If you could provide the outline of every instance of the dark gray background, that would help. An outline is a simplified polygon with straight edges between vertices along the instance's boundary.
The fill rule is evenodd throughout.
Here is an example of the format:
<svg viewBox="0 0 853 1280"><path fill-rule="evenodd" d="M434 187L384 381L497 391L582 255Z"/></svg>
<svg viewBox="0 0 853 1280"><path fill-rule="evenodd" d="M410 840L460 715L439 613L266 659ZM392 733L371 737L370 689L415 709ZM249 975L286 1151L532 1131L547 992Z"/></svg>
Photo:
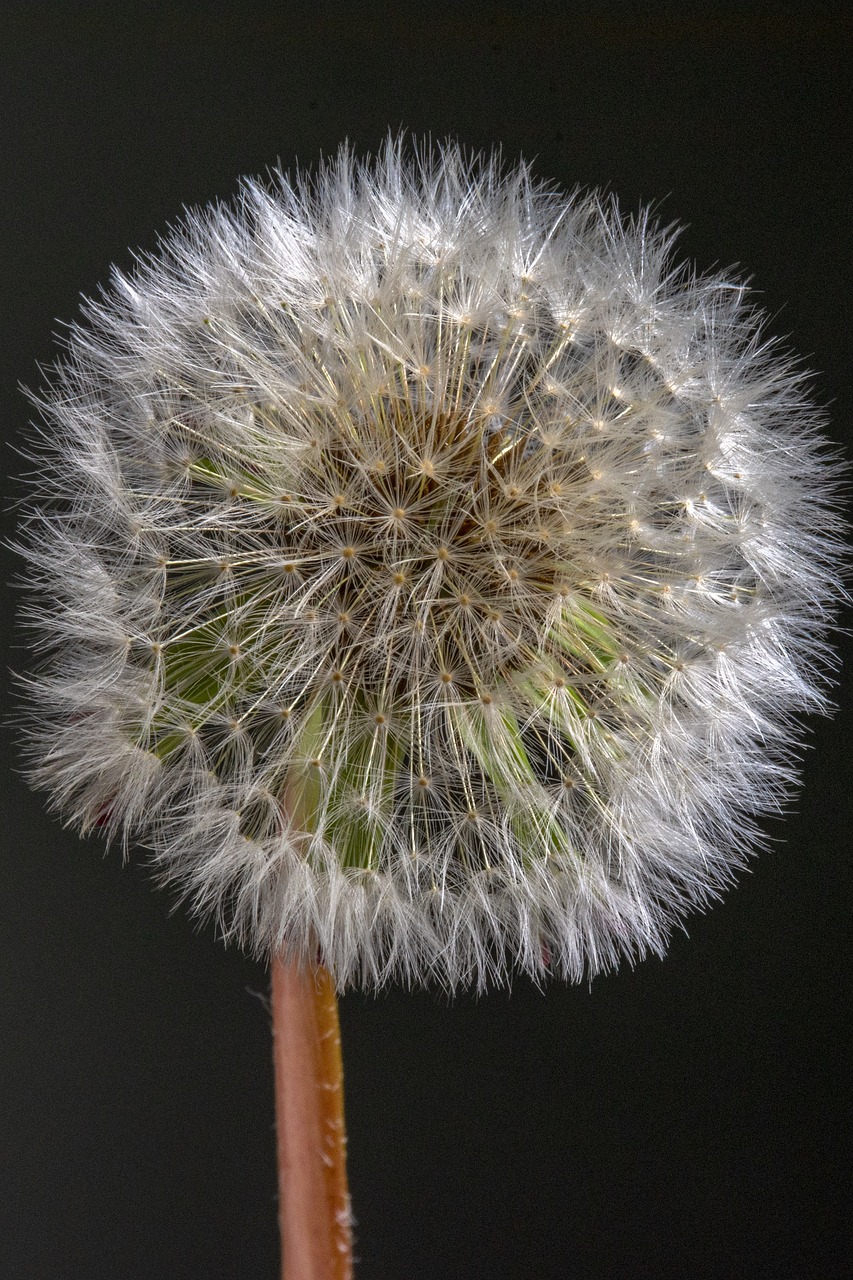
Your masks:
<svg viewBox="0 0 853 1280"><path fill-rule="evenodd" d="M839 10L825 7L576 4L336 5L107 5L13 5L0 20L0 242L3 319L0 364L4 432L12 442L29 415L16 383L37 383L36 363L52 358L51 332L133 247L149 248L182 206L232 194L239 174L315 160L347 137L364 150L400 125L536 158L536 171L561 183L608 185L631 211L643 200L661 201L662 216L689 224L680 245L703 269L740 262L774 321L818 371L814 394L832 407L834 438L851 440L850 299L847 78L852 47ZM342 1005L359 1280L489 1277L596 1280L612 1277L839 1277L848 1275L845 1117L849 1091L850 717L813 725L802 793L786 820L767 824L775 843L723 903L674 939L669 957L583 986L455 999L394 989L377 999L349 993ZM63 831L17 777L13 727L4 737L5 850L0 861L0 1124L0 1276L37 1280L277 1276L272 1082L264 968L225 948L151 887L149 873ZM4 598L5 664L20 668L11 589ZM3 581L18 568L6 554Z"/></svg>

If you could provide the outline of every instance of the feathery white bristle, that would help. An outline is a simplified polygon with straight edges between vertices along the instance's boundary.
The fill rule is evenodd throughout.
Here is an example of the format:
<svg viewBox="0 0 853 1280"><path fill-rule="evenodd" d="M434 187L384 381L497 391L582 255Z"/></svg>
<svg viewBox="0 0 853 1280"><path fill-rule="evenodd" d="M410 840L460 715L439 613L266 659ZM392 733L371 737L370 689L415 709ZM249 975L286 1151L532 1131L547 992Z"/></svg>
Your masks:
<svg viewBox="0 0 853 1280"><path fill-rule="evenodd" d="M39 403L45 422L25 540L42 663L28 682L33 778L73 826L149 846L160 874L253 951L322 957L340 985L436 980L450 987L505 979L513 968L574 979L663 948L674 921L719 893L759 839L754 816L777 807L793 781L792 745L802 713L825 708L826 636L839 595L838 469L795 365L767 339L739 284L672 265L672 234L594 194L563 197L494 159L470 158L452 143L414 153L392 139L376 160L358 164L346 148L313 177L245 183L237 203L190 214L153 256L89 305Z"/></svg>

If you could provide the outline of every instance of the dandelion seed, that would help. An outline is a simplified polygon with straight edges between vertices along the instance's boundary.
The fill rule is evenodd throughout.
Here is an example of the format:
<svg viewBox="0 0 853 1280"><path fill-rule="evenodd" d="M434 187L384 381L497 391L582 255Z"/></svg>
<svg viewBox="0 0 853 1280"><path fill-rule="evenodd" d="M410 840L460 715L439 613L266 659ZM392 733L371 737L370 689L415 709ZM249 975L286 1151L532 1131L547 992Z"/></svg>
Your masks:
<svg viewBox="0 0 853 1280"><path fill-rule="evenodd" d="M30 685L32 776L72 825L148 846L161 875L254 952L324 960L339 986L400 980L482 985L518 967L575 979L664 948L673 923L718 895L760 840L756 816L777 806L793 781L794 716L826 707L827 638L840 590L839 468L795 364L764 338L761 319L727 277L700 278L671 262L671 233L595 194L564 197L515 169L446 146L410 157L393 141L376 160L358 164L347 150L313 177L245 183L239 202L191 214L155 254L88 307L38 404L49 427L25 539L42 662Z"/></svg>

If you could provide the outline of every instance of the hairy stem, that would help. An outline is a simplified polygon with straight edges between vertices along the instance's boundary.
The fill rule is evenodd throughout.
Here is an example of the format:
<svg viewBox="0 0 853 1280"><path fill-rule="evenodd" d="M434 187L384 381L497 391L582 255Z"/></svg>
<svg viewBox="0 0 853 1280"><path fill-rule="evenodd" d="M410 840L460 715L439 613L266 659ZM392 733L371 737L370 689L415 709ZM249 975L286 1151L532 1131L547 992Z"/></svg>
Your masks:
<svg viewBox="0 0 853 1280"><path fill-rule="evenodd" d="M343 1103L343 1071L336 995L331 976L325 968L308 969L275 957L272 962L272 998L279 1192L279 1220L282 1248L282 1280L351 1280L353 1274L351 1221L346 1169L346 1140Z"/></svg>

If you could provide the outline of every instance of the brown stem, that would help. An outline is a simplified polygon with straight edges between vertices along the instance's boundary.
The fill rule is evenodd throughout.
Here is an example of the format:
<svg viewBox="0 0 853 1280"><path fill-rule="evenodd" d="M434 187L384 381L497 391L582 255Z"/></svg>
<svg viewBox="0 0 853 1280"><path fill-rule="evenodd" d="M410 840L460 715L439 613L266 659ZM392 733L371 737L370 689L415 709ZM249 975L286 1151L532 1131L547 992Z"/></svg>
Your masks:
<svg viewBox="0 0 853 1280"><path fill-rule="evenodd" d="M279 1188L279 1222L282 1246L282 1280L352 1280L352 1233L346 1169L346 1139L343 1103L343 1071L336 995L332 978L325 968L308 969L274 957L272 963L272 1000Z"/></svg>

